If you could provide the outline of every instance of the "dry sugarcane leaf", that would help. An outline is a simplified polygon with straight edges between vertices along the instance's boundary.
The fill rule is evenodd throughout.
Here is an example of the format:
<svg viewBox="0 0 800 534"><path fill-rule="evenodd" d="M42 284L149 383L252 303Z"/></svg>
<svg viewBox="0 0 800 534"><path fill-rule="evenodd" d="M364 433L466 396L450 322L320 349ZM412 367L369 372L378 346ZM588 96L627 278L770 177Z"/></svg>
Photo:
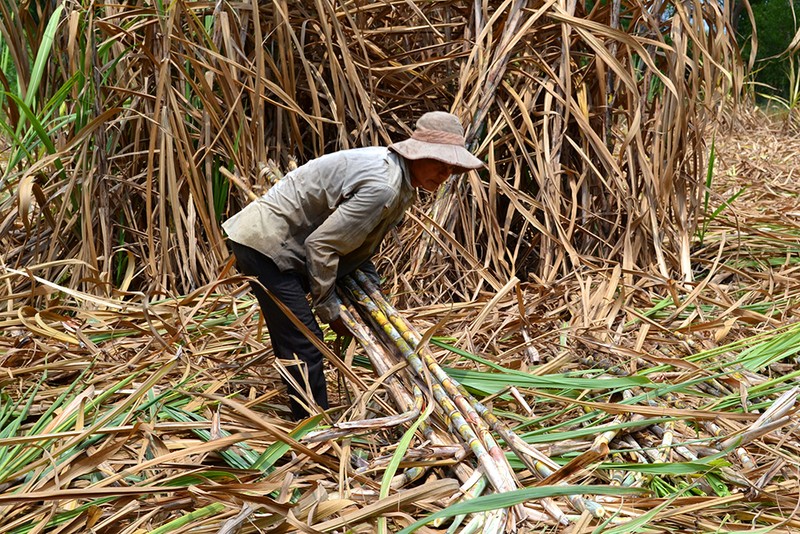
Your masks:
<svg viewBox="0 0 800 534"><path fill-rule="evenodd" d="M400 491L395 494L352 512L346 513L342 517L314 525L314 529L323 532L327 532L355 525L386 511L400 509L410 506L423 501L434 501L440 498L451 495L458 489L459 483L452 479L440 479L416 488Z"/></svg>
<svg viewBox="0 0 800 534"><path fill-rule="evenodd" d="M537 390L537 395L570 404L575 404L604 411L611 414L629 414L633 413L643 415L659 417L673 417L692 420L704 420L727 419L738 421L753 421L758 418L758 414L707 411L701 410L676 409L664 407L645 406L632 404L622 404L584 401L550 394Z"/></svg>

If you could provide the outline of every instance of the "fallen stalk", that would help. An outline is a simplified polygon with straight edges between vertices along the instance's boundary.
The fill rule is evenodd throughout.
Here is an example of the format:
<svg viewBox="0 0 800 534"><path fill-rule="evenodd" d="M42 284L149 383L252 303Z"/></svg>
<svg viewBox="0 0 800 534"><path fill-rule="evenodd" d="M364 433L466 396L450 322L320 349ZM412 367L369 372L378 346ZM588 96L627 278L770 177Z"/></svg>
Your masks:
<svg viewBox="0 0 800 534"><path fill-rule="evenodd" d="M408 423L417 418L420 414L424 405L422 392L416 385L414 388L414 403L411 409L401 414L362 420L337 422L333 424L332 428L309 433L302 440L312 443L325 441L363 433L376 429L385 429Z"/></svg>

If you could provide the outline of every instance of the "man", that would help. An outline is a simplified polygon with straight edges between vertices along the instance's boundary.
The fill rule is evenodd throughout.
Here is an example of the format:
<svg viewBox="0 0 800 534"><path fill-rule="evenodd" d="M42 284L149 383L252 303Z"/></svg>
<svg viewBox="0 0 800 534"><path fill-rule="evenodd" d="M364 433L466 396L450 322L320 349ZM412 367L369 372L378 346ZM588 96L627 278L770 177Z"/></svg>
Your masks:
<svg viewBox="0 0 800 534"><path fill-rule="evenodd" d="M450 175L482 167L483 163L465 148L464 130L456 116L445 112L429 112L420 117L411 138L388 146L344 150L315 159L289 173L266 193L223 224L241 272L257 279L260 284L251 284L261 307L276 358L303 363L286 367L301 387L310 389L317 404L325 410L328 406L322 354L291 321L263 289L261 285L293 312L320 340L323 336L306 297L310 291L315 314L341 336L348 332L339 315L341 303L335 292L336 280L360 268L373 278L378 278L370 259L385 235L402 220L405 211L416 199L415 187L434 192ZM292 416L296 421L309 414L296 399L297 391L287 382Z"/></svg>

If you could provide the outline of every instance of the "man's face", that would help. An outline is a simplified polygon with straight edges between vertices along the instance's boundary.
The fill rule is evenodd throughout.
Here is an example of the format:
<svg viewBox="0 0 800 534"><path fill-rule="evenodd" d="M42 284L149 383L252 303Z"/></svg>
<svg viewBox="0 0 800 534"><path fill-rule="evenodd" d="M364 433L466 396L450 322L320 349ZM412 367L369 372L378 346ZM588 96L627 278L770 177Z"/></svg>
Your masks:
<svg viewBox="0 0 800 534"><path fill-rule="evenodd" d="M456 168L452 165L448 164L433 159L423 158L425 159L409 160L409 167L411 175L411 184L415 187L424 189L431 192L435 191L443 183L455 172Z"/></svg>

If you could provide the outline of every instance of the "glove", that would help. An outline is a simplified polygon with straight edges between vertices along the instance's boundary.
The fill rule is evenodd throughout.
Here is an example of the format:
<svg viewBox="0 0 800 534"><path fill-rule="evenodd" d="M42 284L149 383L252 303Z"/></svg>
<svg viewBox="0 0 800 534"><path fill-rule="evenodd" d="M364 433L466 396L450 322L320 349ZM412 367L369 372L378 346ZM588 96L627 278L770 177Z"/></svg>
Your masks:
<svg viewBox="0 0 800 534"><path fill-rule="evenodd" d="M381 283L381 278L374 265L371 260L367 260L359 266L359 270L367 277L369 281L375 285L376 287L380 287Z"/></svg>
<svg viewBox="0 0 800 534"><path fill-rule="evenodd" d="M341 318L342 317L338 317L329 323L330 328L339 336L343 337L352 335L350 330Z"/></svg>

